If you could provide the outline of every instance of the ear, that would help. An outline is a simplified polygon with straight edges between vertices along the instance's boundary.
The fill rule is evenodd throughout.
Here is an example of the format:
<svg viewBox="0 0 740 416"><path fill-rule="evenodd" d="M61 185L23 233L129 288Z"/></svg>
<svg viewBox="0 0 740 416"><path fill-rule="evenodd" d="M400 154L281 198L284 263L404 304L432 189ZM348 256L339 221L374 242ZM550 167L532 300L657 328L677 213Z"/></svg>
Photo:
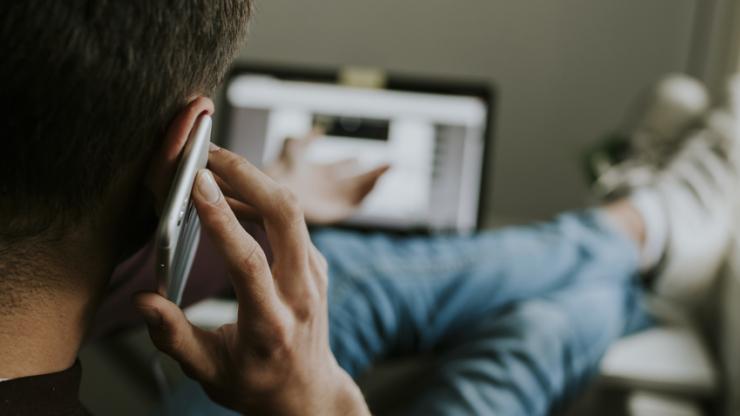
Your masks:
<svg viewBox="0 0 740 416"><path fill-rule="evenodd" d="M146 181L147 186L154 196L156 211L160 211L169 190L181 154L197 118L203 114L214 114L214 103L210 98L198 96L192 99L174 118L171 122L159 149L155 154L149 165Z"/></svg>

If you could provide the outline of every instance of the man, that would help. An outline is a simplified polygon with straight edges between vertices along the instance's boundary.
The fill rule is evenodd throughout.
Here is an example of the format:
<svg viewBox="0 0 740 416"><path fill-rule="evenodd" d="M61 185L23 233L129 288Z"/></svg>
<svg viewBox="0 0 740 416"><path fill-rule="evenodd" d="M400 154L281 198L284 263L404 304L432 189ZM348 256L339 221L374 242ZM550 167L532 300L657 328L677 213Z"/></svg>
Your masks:
<svg viewBox="0 0 740 416"><path fill-rule="evenodd" d="M5 414L85 414L76 396L80 370L75 358L114 266L144 243L153 229L154 212L167 190L177 159L197 116L214 112L209 98L243 37L250 8L246 1L123 2L31 2L1 5L0 43L5 54L1 69L5 150L0 155L0 286L0 306L6 319L0 321L0 413ZM637 203L622 199L592 214L572 215L543 229L522 230L491 236L489 249L502 254L512 247L543 256L521 268L504 261L495 275L479 275L467 284L458 276L448 281L453 303L437 285L380 288L361 277L354 282L365 300L353 303L348 289L332 322L332 333L347 331L345 343L330 343L327 310L327 264L310 241L299 202L290 191L227 150L214 148L209 155L209 171L199 172L192 194L206 233L227 266L240 305L238 322L211 333L191 326L177 307L154 293L140 294L134 302L148 323L155 344L178 361L187 374L199 382L213 401L247 414L369 414L368 409L348 372L356 373L374 358L390 351L434 347L450 335L490 340L490 333L507 333L496 323L517 320L534 324L562 302L560 331L573 323L575 333L530 330L508 334L513 343L523 336L553 334L551 350L569 354L599 322L572 320L584 308L579 299L594 300L593 308L612 319L575 367L562 373L561 382L537 407L545 412L576 377L584 376L604 347L626 327L621 322L637 295L633 278L640 249L651 237L646 206L661 209L663 196L688 185L658 186ZM388 340L363 335L361 326L340 326L342 310L347 324L355 313L376 314L375 301L388 303L402 313L376 316ZM261 216L273 255L271 265L259 244L238 223L246 212ZM542 374L526 366L510 373L512 360L500 365L494 356L491 374L516 386L521 377L538 379ZM439 392L448 393L454 407L454 393L477 394L476 388L449 389L448 375L469 372L464 360L454 360L442 368ZM702 139L698 148L674 157L679 165L700 166L712 155L724 167L726 152L708 153ZM545 356L547 370L562 369L562 356L530 355L540 363ZM560 287L577 287L584 297L558 292ZM518 300L542 297L534 307L516 305ZM523 406L502 396L501 402L491 406ZM418 292L423 305L403 304ZM691 195L684 202L704 204L700 194ZM681 169L667 170L667 178L681 177ZM331 297L341 298L341 289L333 286ZM344 369L337 363L331 348L342 358ZM699 176L715 187L714 176ZM554 253L555 265L542 260ZM461 406L476 402L465 396ZM523 285L522 275L534 276ZM336 258L331 267L342 270ZM464 258L463 250L451 254ZM549 371L542 382L553 379Z"/></svg>

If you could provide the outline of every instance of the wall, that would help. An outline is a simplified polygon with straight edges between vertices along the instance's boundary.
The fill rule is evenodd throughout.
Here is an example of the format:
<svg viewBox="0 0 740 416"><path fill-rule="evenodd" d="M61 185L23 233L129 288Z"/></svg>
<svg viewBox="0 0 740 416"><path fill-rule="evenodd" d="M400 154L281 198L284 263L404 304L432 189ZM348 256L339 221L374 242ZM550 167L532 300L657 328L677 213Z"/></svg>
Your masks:
<svg viewBox="0 0 740 416"><path fill-rule="evenodd" d="M249 43L239 59L330 66L350 64L378 66L398 71L439 76L486 78L497 85L500 95L496 130L495 157L487 174L493 177L487 192L488 224L546 217L558 211L583 205L588 192L579 166L581 150L619 123L627 105L635 94L663 73L687 69L694 15L694 0L401 0L314 0L308 1L258 0Z"/></svg>
<svg viewBox="0 0 740 416"><path fill-rule="evenodd" d="M740 18L740 0L703 0L697 9L689 69L691 73L704 80L710 87L717 98L722 98L727 76L737 71L740 66L740 27L737 23Z"/></svg>

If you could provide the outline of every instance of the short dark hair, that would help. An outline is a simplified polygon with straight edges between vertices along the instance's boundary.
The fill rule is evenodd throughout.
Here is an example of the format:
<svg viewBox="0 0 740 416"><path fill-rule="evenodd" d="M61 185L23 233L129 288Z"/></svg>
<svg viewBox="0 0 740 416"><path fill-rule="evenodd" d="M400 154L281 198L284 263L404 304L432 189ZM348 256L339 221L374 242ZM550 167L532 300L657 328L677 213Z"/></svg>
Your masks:
<svg viewBox="0 0 740 416"><path fill-rule="evenodd" d="M0 98L3 102L0 117L0 242L41 235L51 228L73 224L99 204L119 172L153 153L170 121L193 94L210 95L219 83L245 37L251 6L248 0L27 0L0 2Z"/></svg>

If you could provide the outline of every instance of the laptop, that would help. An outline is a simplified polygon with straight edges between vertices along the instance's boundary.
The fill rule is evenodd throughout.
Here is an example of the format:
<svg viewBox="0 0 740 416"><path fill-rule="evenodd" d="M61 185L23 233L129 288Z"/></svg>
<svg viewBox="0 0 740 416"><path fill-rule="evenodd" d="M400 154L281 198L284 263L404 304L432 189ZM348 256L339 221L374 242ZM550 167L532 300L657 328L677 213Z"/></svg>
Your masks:
<svg viewBox="0 0 740 416"><path fill-rule="evenodd" d="M307 156L311 162L328 163L355 158L364 170L389 162L391 168L379 181L355 215L340 225L355 228L405 231L470 233L480 227L484 168L487 161L494 97L489 84L394 76L377 71L325 70L273 66L245 65L231 71L226 82L220 142L223 146L244 156L255 165L264 166L277 158L286 137L303 137L316 126L321 126L326 134L310 146Z"/></svg>

